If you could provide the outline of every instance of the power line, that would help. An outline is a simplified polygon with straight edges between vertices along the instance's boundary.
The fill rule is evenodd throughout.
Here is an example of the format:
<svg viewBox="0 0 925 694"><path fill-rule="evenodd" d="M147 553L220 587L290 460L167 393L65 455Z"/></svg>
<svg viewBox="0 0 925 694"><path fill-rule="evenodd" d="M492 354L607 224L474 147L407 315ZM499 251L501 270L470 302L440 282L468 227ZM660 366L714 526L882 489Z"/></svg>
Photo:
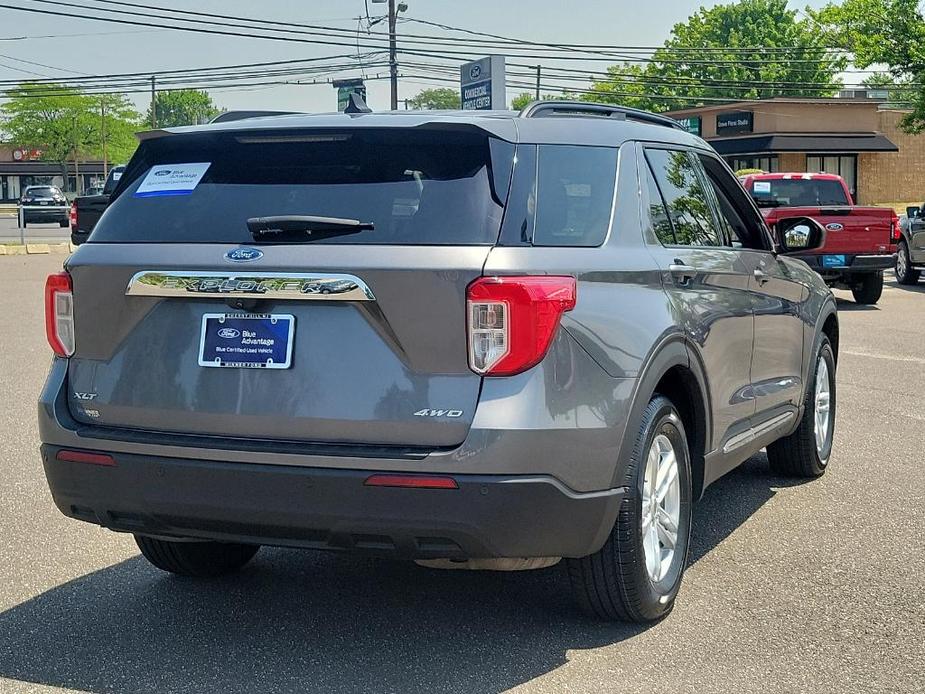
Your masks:
<svg viewBox="0 0 925 694"><path fill-rule="evenodd" d="M229 26L233 28L243 27L241 23L251 21L237 18L235 23L231 24L214 20L204 21L176 17L154 16L155 19L186 22L195 26L180 26L120 18L116 16L88 15L1 4L1 8L54 16L61 16L114 23L217 35L312 44L345 46L348 39L353 39L353 35L345 36L351 30L334 27L320 27L324 32L289 29L267 29L263 27L247 26L242 28L316 36L331 36L330 32L341 32L340 41L333 41L325 38L301 39L291 36L280 36L260 34L246 34L241 32L210 28L204 26ZM700 60L679 60L644 58L636 56L613 53L605 55L575 56L518 53L519 57L544 60L569 60L613 62L613 58L619 58L631 62L653 62L713 65L725 64L736 65L735 61ZM53 0L29 0L30 2L88 10L84 5ZM773 62L780 64L819 64L826 61L802 59L777 59ZM117 11L100 8L88 8L97 11L115 13L119 15L133 15L148 18L152 14L121 10ZM438 56L434 51L423 48L404 49L400 52L411 55ZM446 55L473 57L472 51L460 51L443 48L439 54ZM366 38L372 41L387 41L387 36L376 33ZM403 39L403 45L416 42ZM364 48L382 48L375 44ZM176 13L189 11L167 10ZM432 40L441 40L437 37L427 37Z"/></svg>

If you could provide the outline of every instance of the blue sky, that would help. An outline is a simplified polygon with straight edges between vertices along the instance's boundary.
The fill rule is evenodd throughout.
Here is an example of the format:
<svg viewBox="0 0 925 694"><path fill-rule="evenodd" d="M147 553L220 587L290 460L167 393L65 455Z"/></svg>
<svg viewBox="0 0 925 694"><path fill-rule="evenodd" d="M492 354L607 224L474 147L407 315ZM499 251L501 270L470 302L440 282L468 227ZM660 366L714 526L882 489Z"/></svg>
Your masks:
<svg viewBox="0 0 925 694"><path fill-rule="evenodd" d="M317 57L345 53L350 49L245 38L210 36L165 30L150 30L70 18L41 16L0 8L0 39L54 34L56 38L29 38L25 40L0 40L0 79L29 79L28 70L50 76L162 70ZM409 17L536 41L620 45L651 45L663 42L674 24L685 19L702 5L718 4L672 0L627 1L623 0L533 0L517 2L510 0L407 0ZM313 0L309 2L218 0L183 2L176 0L139 0L148 4L297 23L331 25L355 30L357 16L365 15L364 0ZM262 108L304 110L332 110L335 106L334 89L328 84L311 85L285 85L249 91L213 91L215 103L228 108ZM369 81L369 103L375 109L388 108L388 82ZM400 97L409 97L428 86L411 77L400 84ZM407 33L440 33L436 29L405 23L398 29ZM824 0L804 0L791 7L822 6ZM132 98L141 110L147 106L148 96L135 94ZM371 15L381 14L385 5L369 4ZM24 0L20 5L56 10ZM583 69L602 69L606 63L585 65ZM61 37L61 33L94 35ZM466 44L457 42L452 48L464 49ZM511 88L508 96L523 90ZM433 81L429 86L448 86ZM381 67L370 72L386 73Z"/></svg>

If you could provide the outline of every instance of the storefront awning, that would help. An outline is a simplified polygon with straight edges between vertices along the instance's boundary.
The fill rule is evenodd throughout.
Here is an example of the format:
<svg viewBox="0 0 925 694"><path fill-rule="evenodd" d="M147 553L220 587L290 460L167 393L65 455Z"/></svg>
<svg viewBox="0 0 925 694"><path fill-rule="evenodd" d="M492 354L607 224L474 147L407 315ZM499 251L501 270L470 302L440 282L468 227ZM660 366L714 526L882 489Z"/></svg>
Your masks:
<svg viewBox="0 0 925 694"><path fill-rule="evenodd" d="M707 141L721 155L759 154L779 152L830 152L845 153L868 152L898 152L898 147L884 135L876 133L863 133L861 134L769 134L728 138L715 138Z"/></svg>
<svg viewBox="0 0 925 694"><path fill-rule="evenodd" d="M0 161L0 175L8 176L51 175L62 175L62 166L60 162L46 161L32 161L4 162ZM98 161L79 162L79 174L103 174L103 163ZM75 175L75 168L73 162L68 162L68 174Z"/></svg>

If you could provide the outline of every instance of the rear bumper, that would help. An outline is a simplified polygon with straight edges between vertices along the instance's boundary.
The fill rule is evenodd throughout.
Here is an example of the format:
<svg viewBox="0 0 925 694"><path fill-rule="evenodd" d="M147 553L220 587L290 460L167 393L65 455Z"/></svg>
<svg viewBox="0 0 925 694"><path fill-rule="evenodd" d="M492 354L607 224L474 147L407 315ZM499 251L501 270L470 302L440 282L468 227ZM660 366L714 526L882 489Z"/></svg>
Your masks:
<svg viewBox="0 0 925 694"><path fill-rule="evenodd" d="M821 273L837 273L854 274L874 272L895 267L896 254L857 255L847 254L831 254L794 256L806 262L813 269ZM824 265L822 259L827 256L832 257L833 255L844 256L844 263L839 263L835 265Z"/></svg>
<svg viewBox="0 0 925 694"><path fill-rule="evenodd" d="M56 456L61 447L45 444L41 449L45 473L56 505L65 515L119 531L173 537L210 539L272 545L356 551L408 558L484 558L489 557L586 556L601 547L614 523L624 493L621 488L579 495L549 476L453 474L459 489L413 489L364 486L370 471L234 463L114 453L114 467L59 461Z"/></svg>

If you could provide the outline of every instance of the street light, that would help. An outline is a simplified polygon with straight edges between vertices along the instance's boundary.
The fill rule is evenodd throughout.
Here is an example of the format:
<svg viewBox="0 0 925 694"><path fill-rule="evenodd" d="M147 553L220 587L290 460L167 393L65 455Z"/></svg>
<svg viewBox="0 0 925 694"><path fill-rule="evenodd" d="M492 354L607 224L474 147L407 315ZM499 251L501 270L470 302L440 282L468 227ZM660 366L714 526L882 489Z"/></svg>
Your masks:
<svg viewBox="0 0 925 694"><path fill-rule="evenodd" d="M396 0L372 0L372 4L381 4L388 3L389 48L389 62L391 95L390 104L391 110L397 110L398 106L398 68L397 61L396 28L397 14L408 10L408 5L404 2L399 2L396 7Z"/></svg>

